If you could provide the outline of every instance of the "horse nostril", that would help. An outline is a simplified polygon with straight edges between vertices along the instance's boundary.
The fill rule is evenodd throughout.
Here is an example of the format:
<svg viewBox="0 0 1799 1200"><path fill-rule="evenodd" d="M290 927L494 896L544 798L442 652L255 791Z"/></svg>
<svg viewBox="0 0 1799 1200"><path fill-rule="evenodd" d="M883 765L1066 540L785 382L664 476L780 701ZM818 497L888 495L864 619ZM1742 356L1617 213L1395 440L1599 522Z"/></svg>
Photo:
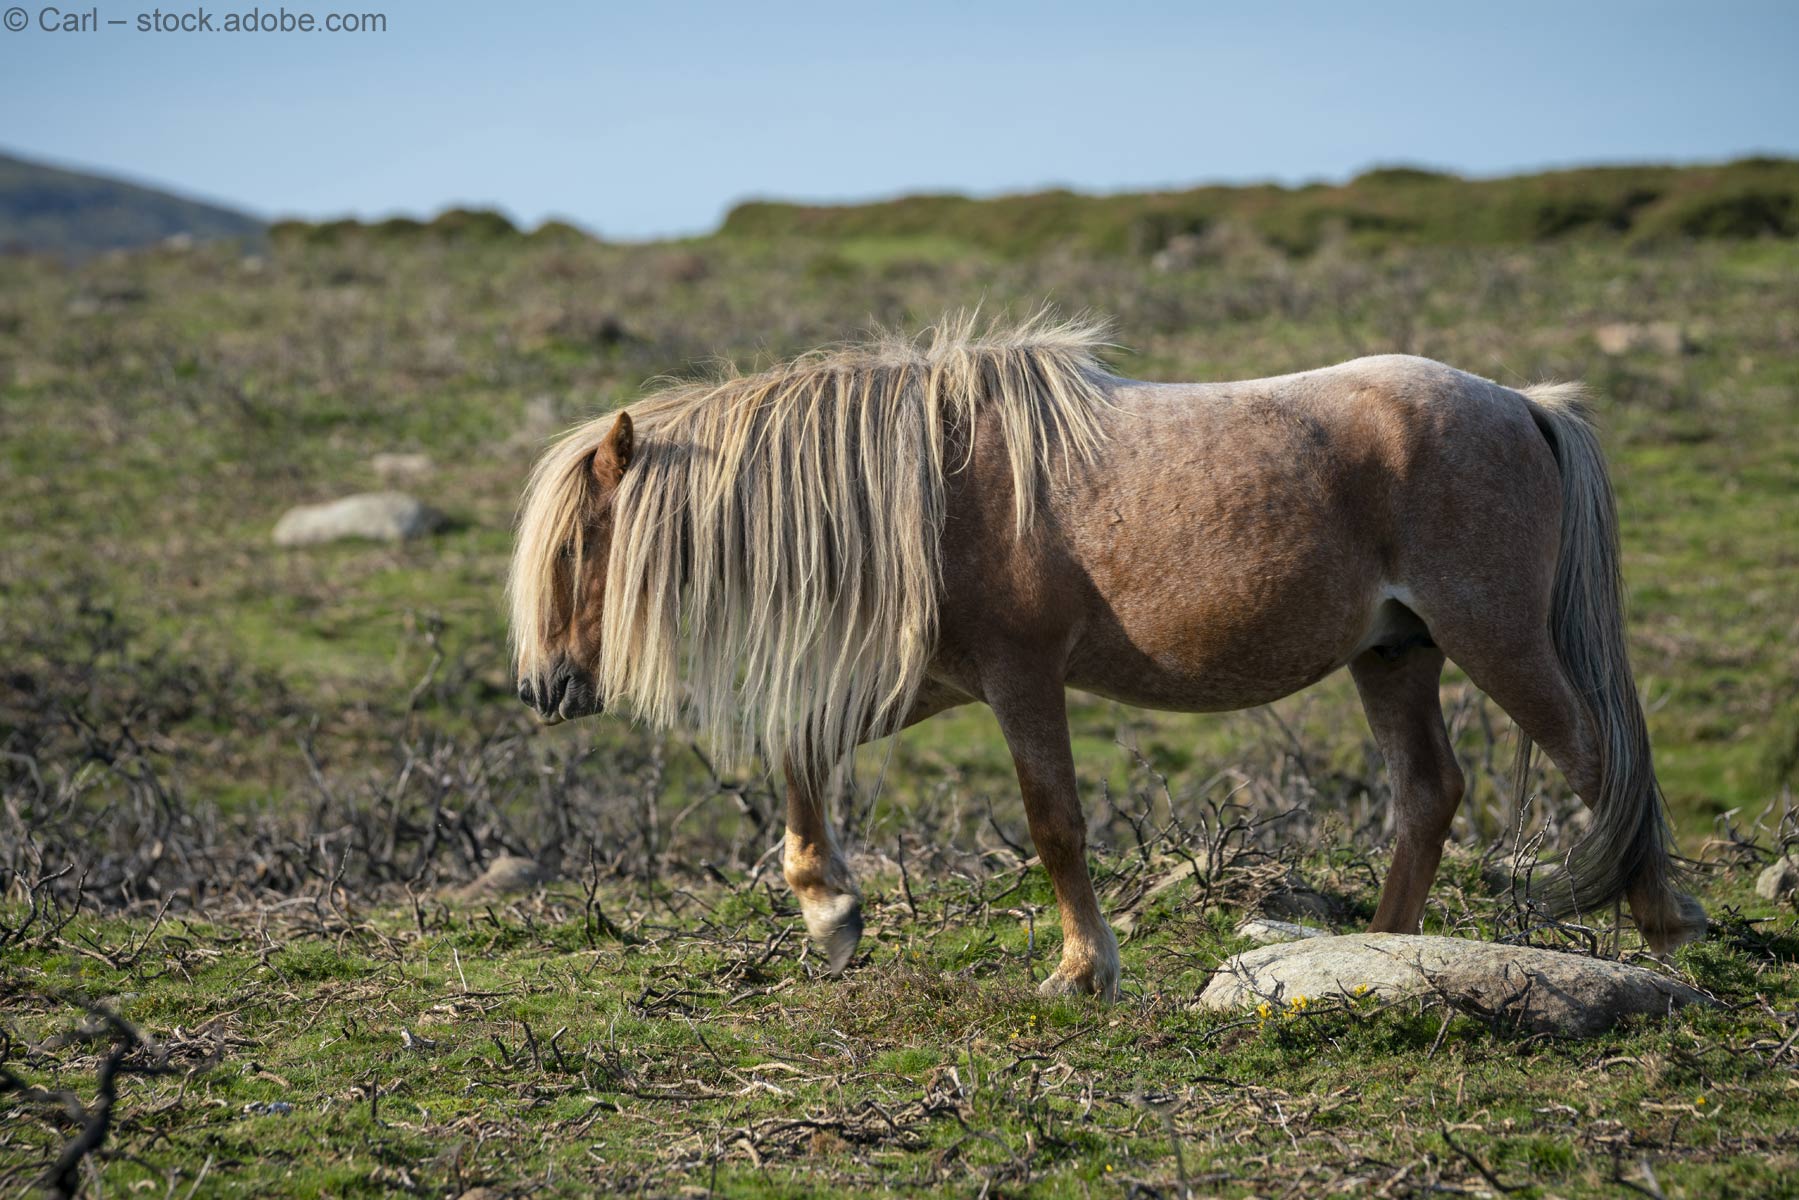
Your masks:
<svg viewBox="0 0 1799 1200"><path fill-rule="evenodd" d="M539 711L547 714L557 711L563 696L567 691L570 680L569 672L559 668L553 673L539 694Z"/></svg>
<svg viewBox="0 0 1799 1200"><path fill-rule="evenodd" d="M528 706L535 708L536 704L535 692L531 680L525 679L519 681L517 692L519 700Z"/></svg>

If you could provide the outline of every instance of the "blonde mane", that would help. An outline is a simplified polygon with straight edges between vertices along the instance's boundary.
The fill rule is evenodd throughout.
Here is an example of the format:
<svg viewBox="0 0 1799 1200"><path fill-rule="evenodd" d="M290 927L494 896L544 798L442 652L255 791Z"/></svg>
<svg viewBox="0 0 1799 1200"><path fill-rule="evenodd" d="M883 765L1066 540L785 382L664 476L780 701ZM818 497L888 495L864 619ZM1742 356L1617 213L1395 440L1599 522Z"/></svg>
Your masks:
<svg viewBox="0 0 1799 1200"><path fill-rule="evenodd" d="M963 314L909 339L894 336L807 355L756 374L669 386L631 405L637 448L616 494L596 686L603 702L663 729L688 720L727 759L760 748L773 766L790 756L799 770L823 770L865 738L898 728L922 683L935 641L946 474L970 455L978 415L990 414L1009 460L1018 532L1028 529L1046 472L1091 457L1101 438L1103 326L1038 317L1013 327L980 330ZM573 600L557 559L572 550L580 579L580 536L593 482L588 462L615 418L607 413L568 432L537 464L524 495L508 590L514 653L521 677L547 666L549 628Z"/></svg>

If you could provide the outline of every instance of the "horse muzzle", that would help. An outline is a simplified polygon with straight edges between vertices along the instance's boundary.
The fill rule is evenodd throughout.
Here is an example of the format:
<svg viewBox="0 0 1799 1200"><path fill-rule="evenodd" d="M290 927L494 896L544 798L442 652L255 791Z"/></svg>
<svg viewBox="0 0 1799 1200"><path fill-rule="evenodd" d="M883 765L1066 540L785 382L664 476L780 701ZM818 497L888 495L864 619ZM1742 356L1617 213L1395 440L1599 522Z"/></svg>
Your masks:
<svg viewBox="0 0 1799 1200"><path fill-rule="evenodd" d="M580 717L598 714L603 708L591 675L564 656L557 658L542 676L521 678L518 687L519 699L536 713L543 724L552 725Z"/></svg>

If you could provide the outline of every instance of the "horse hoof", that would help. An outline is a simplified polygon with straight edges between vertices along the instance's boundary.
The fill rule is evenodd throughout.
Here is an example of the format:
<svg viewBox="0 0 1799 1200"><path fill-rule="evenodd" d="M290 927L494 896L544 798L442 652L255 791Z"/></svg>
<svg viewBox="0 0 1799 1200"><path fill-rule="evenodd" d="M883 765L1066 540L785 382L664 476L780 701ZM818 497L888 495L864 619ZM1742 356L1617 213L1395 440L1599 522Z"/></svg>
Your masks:
<svg viewBox="0 0 1799 1200"><path fill-rule="evenodd" d="M1708 917L1703 907L1694 897L1669 889L1646 897L1635 895L1630 896L1631 913L1650 951L1658 957L1666 959L1681 946L1706 939L1708 932Z"/></svg>
<svg viewBox="0 0 1799 1200"><path fill-rule="evenodd" d="M1093 995L1108 1003L1117 1000L1117 980L1115 975L1109 978L1102 978L1099 972L1068 972L1058 969L1040 983L1037 989L1040 995L1052 998Z"/></svg>
<svg viewBox="0 0 1799 1200"><path fill-rule="evenodd" d="M853 907L820 941L826 956L828 974L833 977L840 976L847 967L857 950L864 926L859 907Z"/></svg>

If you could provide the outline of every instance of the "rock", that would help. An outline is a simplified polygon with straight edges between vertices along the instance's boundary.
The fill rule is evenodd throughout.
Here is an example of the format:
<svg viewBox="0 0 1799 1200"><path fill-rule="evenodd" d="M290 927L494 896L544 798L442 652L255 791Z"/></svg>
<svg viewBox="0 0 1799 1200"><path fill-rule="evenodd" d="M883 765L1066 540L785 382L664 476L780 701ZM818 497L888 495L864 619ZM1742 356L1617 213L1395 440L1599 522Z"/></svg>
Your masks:
<svg viewBox="0 0 1799 1200"><path fill-rule="evenodd" d="M1205 265L1227 262L1244 262L1267 259L1270 255L1270 246L1252 227L1230 220L1213 221L1201 231L1176 233L1151 257L1151 269L1159 273L1177 273Z"/></svg>
<svg viewBox="0 0 1799 1200"><path fill-rule="evenodd" d="M651 260L650 269L668 283L691 284L707 279L711 272L711 264L705 256L694 252L680 252Z"/></svg>
<svg viewBox="0 0 1799 1200"><path fill-rule="evenodd" d="M1480 869L1481 883L1489 895L1501 897L1510 895L1515 888L1521 894L1529 891L1530 874L1519 865L1508 860L1484 863Z"/></svg>
<svg viewBox="0 0 1799 1200"><path fill-rule="evenodd" d="M1261 945L1283 943L1306 939L1332 936L1330 931L1318 929L1290 922L1263 917L1251 917L1239 924L1236 931L1239 936L1247 937Z"/></svg>
<svg viewBox="0 0 1799 1200"><path fill-rule="evenodd" d="M1264 897L1259 907L1265 915L1282 920L1295 921L1307 918L1329 921L1334 914L1334 906L1328 898L1301 882L1297 881Z"/></svg>
<svg viewBox="0 0 1799 1200"><path fill-rule="evenodd" d="M1199 847L1190 855L1177 858L1170 863L1168 859L1158 860L1157 866L1167 868L1148 889L1142 898L1146 901L1157 897L1185 881L1196 880L1197 874L1208 869L1209 853L1205 847Z"/></svg>
<svg viewBox="0 0 1799 1200"><path fill-rule="evenodd" d="M70 297L65 309L70 316L86 317L105 313L122 311L148 300L148 291L135 283L115 281L102 281Z"/></svg>
<svg viewBox="0 0 1799 1200"><path fill-rule="evenodd" d="M1799 858L1785 857L1764 869L1758 877L1755 888L1757 895L1767 900L1780 900L1799 888Z"/></svg>
<svg viewBox="0 0 1799 1200"><path fill-rule="evenodd" d="M1643 323L1615 322L1595 328L1593 336L1596 344L1603 353L1612 356L1621 356L1635 351L1646 350L1668 355L1679 355L1693 352L1697 347L1681 326L1672 322L1655 322Z"/></svg>
<svg viewBox="0 0 1799 1200"><path fill-rule="evenodd" d="M1266 1000L1280 1006L1301 995L1311 1000L1366 991L1382 997L1440 996L1468 1012L1497 1017L1525 1030L1580 1036L1595 1035L1629 1014L1665 1014L1673 1007L1710 1001L1699 991L1645 968L1569 953L1436 936L1359 934L1313 938L1261 947L1230 958L1213 977L1199 999L1201 1008L1239 1010Z"/></svg>
<svg viewBox="0 0 1799 1200"><path fill-rule="evenodd" d="M265 1115L288 1116L294 1113L295 1107L291 1102L283 1101L272 1101L268 1102L253 1102L245 1105L242 1111L247 1114L254 1115Z"/></svg>
<svg viewBox="0 0 1799 1200"><path fill-rule="evenodd" d="M1197 234L1183 233L1171 237L1164 246L1151 257L1151 269L1160 273L1173 273L1190 269L1205 261L1208 257L1202 240Z"/></svg>
<svg viewBox="0 0 1799 1200"><path fill-rule="evenodd" d="M635 339L625 325L612 313L577 309L562 311L550 324L550 333L562 341L598 348L614 347Z"/></svg>
<svg viewBox="0 0 1799 1200"><path fill-rule="evenodd" d="M469 900L498 896L527 891L548 879L549 875L533 860L521 856L502 855L492 861L480 876L464 885L447 890L452 899Z"/></svg>
<svg viewBox="0 0 1799 1200"><path fill-rule="evenodd" d="M530 398L526 403L522 415L510 440L514 444L539 448L546 439L568 427L569 420L562 414L555 398L547 394L540 394Z"/></svg>
<svg viewBox="0 0 1799 1200"><path fill-rule="evenodd" d="M434 469L433 459L422 453L402 453L384 452L373 455L369 461L370 468L384 481L390 483L415 481L430 475Z"/></svg>
<svg viewBox="0 0 1799 1200"><path fill-rule="evenodd" d="M443 515L409 495L396 491L353 495L331 502L296 507L285 512L274 527L273 538L277 545L296 546L359 538L383 541L403 541L433 532L443 525Z"/></svg>

